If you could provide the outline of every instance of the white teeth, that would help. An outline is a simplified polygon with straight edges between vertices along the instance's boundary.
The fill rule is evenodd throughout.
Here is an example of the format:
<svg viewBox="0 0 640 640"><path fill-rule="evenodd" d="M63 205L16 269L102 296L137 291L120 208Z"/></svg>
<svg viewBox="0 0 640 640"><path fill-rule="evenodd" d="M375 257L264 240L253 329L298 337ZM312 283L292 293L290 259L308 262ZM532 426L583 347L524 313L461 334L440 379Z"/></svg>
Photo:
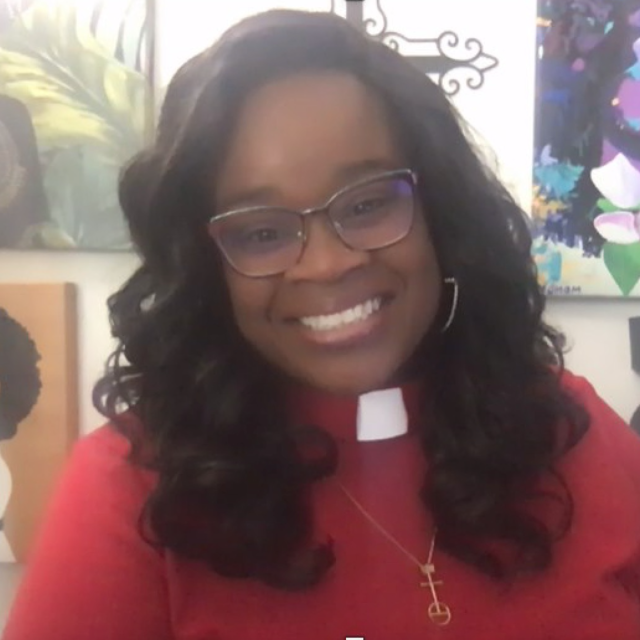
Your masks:
<svg viewBox="0 0 640 640"><path fill-rule="evenodd" d="M303 325L315 331L327 331L339 328L356 322L360 322L365 320L380 309L382 302L381 298L374 298L347 310L335 314L309 317L304 317L299 320Z"/></svg>

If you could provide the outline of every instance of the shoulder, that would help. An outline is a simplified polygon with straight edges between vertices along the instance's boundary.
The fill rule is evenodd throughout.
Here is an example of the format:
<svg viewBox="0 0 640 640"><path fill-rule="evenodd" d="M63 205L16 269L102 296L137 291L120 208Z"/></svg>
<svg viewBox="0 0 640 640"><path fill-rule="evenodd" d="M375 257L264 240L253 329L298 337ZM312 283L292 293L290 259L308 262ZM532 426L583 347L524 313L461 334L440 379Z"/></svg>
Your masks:
<svg viewBox="0 0 640 640"><path fill-rule="evenodd" d="M43 566L66 562L70 564L72 558L82 557L88 565L113 562L113 558L124 549L129 549L133 555L149 555L142 542L139 532L139 520L154 484L153 475L129 461L130 446L126 438L108 424L78 440L48 504L46 513L30 558Z"/></svg>
<svg viewBox="0 0 640 640"><path fill-rule="evenodd" d="M100 460L106 464L118 464L125 460L129 454L130 450L129 441L110 424L106 424L79 438L74 447L72 454L72 460L78 460L83 461L90 457L93 461Z"/></svg>
<svg viewBox="0 0 640 640"><path fill-rule="evenodd" d="M631 428L599 395L589 381L565 371L562 375L562 384L572 397L584 407L588 414L590 423L588 430L581 440L567 455L563 465L567 471L575 473L588 473L593 482L599 476L618 477L621 483L629 483L636 491L640 493L640 438Z"/></svg>
<svg viewBox="0 0 640 640"><path fill-rule="evenodd" d="M104 426L78 440L51 501L19 589L6 630L6 638L47 638L51 640L105 640L115 638L171 638L165 575L165 552L144 540L139 527L141 510L148 497L152 479L149 474L128 461L130 447L127 439L110 426Z"/></svg>
<svg viewBox="0 0 640 640"><path fill-rule="evenodd" d="M632 448L640 447L640 439L628 425L606 402L598 393L592 384L585 378L566 371L561 374L561 384L566 392L585 408L590 418L590 428L588 432L593 437L608 437L615 441L621 439L631 444Z"/></svg>
<svg viewBox="0 0 640 640"><path fill-rule="evenodd" d="M125 474L139 474L136 467L129 459L131 448L130 441L110 424L105 424L77 440L72 450L68 465L70 468L77 467L86 467L96 470Z"/></svg>
<svg viewBox="0 0 640 640"><path fill-rule="evenodd" d="M50 510L59 514L84 508L84 516L92 515L97 519L105 518L109 515L121 515L137 516L147 499L156 481L154 474L134 464L129 458L131 447L129 441L111 425L107 424L82 437L75 443L51 502Z"/></svg>

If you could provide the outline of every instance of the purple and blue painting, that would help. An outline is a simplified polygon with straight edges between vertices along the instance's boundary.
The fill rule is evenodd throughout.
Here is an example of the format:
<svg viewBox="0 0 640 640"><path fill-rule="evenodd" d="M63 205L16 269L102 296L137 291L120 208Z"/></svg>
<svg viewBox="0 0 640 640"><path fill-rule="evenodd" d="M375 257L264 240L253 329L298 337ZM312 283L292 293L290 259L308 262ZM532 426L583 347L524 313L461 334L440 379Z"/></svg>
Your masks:
<svg viewBox="0 0 640 640"><path fill-rule="evenodd" d="M535 236L534 253L539 269L541 283L549 294L595 296L640 296L640 0L539 0L537 20L537 70L533 210Z"/></svg>

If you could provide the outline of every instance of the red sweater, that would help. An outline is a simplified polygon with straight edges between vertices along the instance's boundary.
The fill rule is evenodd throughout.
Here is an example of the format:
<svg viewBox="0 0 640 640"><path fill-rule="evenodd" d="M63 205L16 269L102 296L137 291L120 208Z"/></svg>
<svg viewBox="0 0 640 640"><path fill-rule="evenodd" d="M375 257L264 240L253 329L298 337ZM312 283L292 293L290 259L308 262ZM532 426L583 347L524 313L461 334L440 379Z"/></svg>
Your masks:
<svg viewBox="0 0 640 640"><path fill-rule="evenodd" d="M335 540L337 563L320 586L302 593L285 593L252 581L221 579L201 565L148 547L135 532L137 515L155 479L125 462L126 442L107 427L84 438L77 445L13 609L4 638L10 640L338 640L352 636L375 640L639 640L640 628L640 441L584 380L567 376L567 383L592 414L592 427L584 439L563 461L561 468L575 499L575 519L570 533L557 545L554 565L547 571L506 588L436 549L434 561L443 584L439 589L441 599L451 607L453 617L449 627L437 628L428 619L429 590L420 588L417 569L353 507L331 478L317 486L314 496L318 533L330 533ZM424 468L414 432L391 440L358 443L354 436L355 402L308 396L299 402L298 418L327 426L341 441L340 479L390 533L420 559L427 557L431 525L414 496Z"/></svg>

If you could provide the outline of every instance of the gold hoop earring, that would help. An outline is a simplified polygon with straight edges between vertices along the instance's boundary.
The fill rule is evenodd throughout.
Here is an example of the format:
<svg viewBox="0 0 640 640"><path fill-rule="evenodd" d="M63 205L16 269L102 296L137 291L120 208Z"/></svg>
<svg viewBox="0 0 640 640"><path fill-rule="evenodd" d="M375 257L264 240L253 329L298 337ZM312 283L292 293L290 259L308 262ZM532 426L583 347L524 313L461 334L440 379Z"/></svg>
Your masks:
<svg viewBox="0 0 640 640"><path fill-rule="evenodd" d="M452 300L451 307L448 317L440 333L445 333L451 326L455 318L456 313L459 299L459 286L456 277L449 277L444 279L444 283L453 287L453 296Z"/></svg>

